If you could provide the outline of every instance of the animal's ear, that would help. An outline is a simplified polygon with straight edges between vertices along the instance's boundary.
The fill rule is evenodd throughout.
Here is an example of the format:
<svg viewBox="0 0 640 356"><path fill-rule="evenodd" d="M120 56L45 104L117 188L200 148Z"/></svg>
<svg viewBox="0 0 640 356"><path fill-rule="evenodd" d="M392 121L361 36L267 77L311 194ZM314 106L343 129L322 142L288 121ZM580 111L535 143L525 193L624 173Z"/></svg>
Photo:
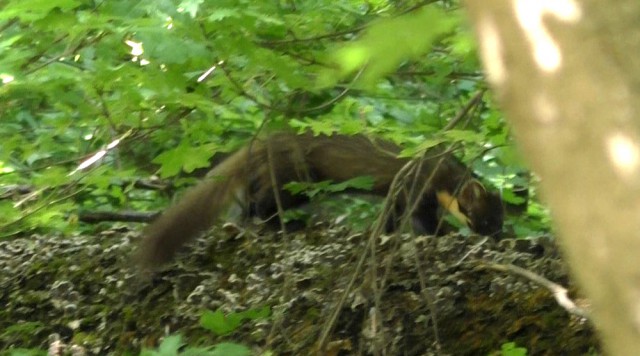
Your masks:
<svg viewBox="0 0 640 356"><path fill-rule="evenodd" d="M476 179L471 179L464 184L461 188L457 196L459 204L464 207L467 207L477 203L486 196L487 192L485 187Z"/></svg>

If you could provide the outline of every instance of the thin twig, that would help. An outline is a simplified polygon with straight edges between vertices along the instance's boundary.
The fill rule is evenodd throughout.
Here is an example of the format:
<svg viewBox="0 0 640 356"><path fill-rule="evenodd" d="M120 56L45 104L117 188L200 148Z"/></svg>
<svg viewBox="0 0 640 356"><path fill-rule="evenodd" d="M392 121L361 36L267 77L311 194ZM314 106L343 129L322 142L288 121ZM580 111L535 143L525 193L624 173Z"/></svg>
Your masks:
<svg viewBox="0 0 640 356"><path fill-rule="evenodd" d="M570 313L585 319L590 320L590 315L588 311L576 305L568 296L568 290L562 286L551 281L533 272L511 264L501 264L486 262L481 262L479 265L480 268L485 268L503 272L508 272L525 278L547 289L551 292L558 304Z"/></svg>
<svg viewBox="0 0 640 356"><path fill-rule="evenodd" d="M469 101L458 113L441 131L447 131L451 129L457 125L459 121L466 117L470 110L475 107L481 100L487 90L488 89L484 88L478 91Z"/></svg>

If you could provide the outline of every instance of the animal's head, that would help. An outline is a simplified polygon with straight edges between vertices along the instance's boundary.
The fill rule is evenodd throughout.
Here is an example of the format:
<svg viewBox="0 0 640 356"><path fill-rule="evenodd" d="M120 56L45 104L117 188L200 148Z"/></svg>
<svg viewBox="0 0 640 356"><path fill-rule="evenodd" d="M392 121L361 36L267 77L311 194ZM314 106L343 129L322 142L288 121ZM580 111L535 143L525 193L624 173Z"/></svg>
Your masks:
<svg viewBox="0 0 640 356"><path fill-rule="evenodd" d="M499 194L488 191L478 180L472 179L462 185L455 197L445 191L437 192L437 197L440 204L460 221L464 223L473 231L483 235L496 235L502 231L503 221L504 216L503 204Z"/></svg>
<svg viewBox="0 0 640 356"><path fill-rule="evenodd" d="M466 218L466 222L470 229L482 235L495 235L502 231L504 215L504 211L502 199L498 193L488 191L478 180L471 179L463 185L457 195L458 208L460 213Z"/></svg>

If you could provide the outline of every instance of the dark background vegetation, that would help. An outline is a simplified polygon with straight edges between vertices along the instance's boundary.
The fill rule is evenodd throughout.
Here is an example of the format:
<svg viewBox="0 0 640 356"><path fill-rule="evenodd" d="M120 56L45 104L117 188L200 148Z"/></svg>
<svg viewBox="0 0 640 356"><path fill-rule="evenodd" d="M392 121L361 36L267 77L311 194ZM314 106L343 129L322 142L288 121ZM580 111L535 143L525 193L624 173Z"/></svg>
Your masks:
<svg viewBox="0 0 640 356"><path fill-rule="evenodd" d="M207 166L215 153L232 151L255 135L287 127L319 133L376 134L404 145L408 156L441 141L463 142L459 156L473 165L477 172L501 190L507 201L518 202L512 193L513 185L528 185L518 174L524 171L510 142L508 129L487 92L452 131L441 131L472 98L485 89L472 36L457 2L437 2L431 6L421 2L295 1L152 1L10 1L0 9L1 77L2 147L0 151L0 185L28 185L33 193L20 205L6 198L0 203L2 236L38 231L68 234L94 228L77 222L80 211L157 210L167 205L167 195L136 188L135 182L155 174L168 179ZM540 229L545 225L508 221L521 236ZM102 158L82 170L78 165L97 154ZM545 214L534 203L533 214ZM178 179L172 181L179 186L186 181Z"/></svg>

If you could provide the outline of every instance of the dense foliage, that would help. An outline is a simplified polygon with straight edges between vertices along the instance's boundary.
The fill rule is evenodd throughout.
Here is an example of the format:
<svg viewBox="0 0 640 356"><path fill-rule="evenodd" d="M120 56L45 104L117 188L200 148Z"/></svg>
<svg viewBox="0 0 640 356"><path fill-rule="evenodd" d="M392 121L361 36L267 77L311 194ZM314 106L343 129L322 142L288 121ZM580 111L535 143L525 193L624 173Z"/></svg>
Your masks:
<svg viewBox="0 0 640 356"><path fill-rule="evenodd" d="M7 188L0 204L0 223L3 237L34 230L70 233L87 227L76 219L80 211L156 210L168 203L154 191L136 189L135 182L158 172L164 179L207 166L214 153L231 151L257 133L289 127L321 133L375 133L407 146L407 156L442 141L459 141L466 148L459 154L487 179L500 188L507 201L518 202L512 193L513 186L527 183L515 174L522 172L502 118L485 90L471 34L457 1L240 1L164 0L160 1L10 0L0 5L0 111L2 115L0 157L0 186ZM513 224L521 234L545 227L545 216L537 205L528 208L542 218ZM474 104L453 130L441 131L468 103ZM31 194L15 196L22 186ZM190 177L173 180L178 186ZM484 93L481 101L471 101Z"/></svg>

